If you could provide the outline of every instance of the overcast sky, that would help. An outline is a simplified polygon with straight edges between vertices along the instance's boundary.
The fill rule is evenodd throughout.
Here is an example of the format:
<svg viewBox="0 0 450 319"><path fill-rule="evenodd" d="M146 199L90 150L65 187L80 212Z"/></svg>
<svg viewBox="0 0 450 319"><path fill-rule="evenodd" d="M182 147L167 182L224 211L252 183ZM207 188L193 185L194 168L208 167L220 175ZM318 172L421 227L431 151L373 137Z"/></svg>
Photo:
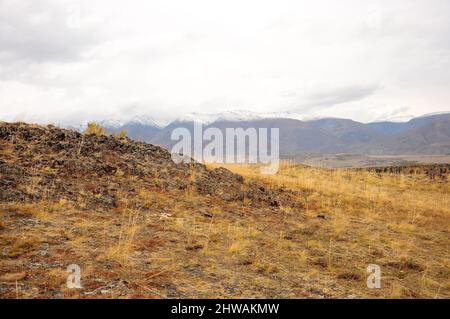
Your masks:
<svg viewBox="0 0 450 319"><path fill-rule="evenodd" d="M238 0L217 1L211 0L147 1L85 0L77 1L55 0L0 0L0 119L64 123L111 118L126 118L136 115L149 115L159 120L170 120L191 112L214 113L228 110L243 109L258 112L295 112L310 116L333 116L365 121L399 118L440 111L450 111L450 0L340 0L288 1Z"/></svg>

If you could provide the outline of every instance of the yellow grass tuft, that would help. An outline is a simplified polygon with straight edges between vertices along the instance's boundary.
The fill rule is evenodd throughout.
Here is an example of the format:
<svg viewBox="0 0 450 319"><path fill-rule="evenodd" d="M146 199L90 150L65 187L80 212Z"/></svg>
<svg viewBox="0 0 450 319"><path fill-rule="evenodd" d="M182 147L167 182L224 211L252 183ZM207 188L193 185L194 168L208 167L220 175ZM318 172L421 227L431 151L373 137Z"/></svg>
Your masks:
<svg viewBox="0 0 450 319"><path fill-rule="evenodd" d="M97 136L106 135L106 130L101 126L97 123L93 122L89 122L84 132L85 134L90 135L95 135Z"/></svg>

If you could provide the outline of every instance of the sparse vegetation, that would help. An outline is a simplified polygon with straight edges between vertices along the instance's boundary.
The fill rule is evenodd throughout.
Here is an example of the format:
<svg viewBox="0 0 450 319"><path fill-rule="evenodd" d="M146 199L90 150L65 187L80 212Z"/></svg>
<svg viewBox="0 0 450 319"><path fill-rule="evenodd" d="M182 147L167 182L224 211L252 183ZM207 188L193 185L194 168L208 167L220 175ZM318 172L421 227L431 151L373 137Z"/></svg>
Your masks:
<svg viewBox="0 0 450 319"><path fill-rule="evenodd" d="M121 129L120 131L114 134L115 138L119 139L123 139L127 137L127 133L126 133L125 129Z"/></svg>
<svg viewBox="0 0 450 319"><path fill-rule="evenodd" d="M106 135L107 134L105 129L102 126L95 122L89 122L87 125L87 126L84 133L87 134L92 134L98 136Z"/></svg>

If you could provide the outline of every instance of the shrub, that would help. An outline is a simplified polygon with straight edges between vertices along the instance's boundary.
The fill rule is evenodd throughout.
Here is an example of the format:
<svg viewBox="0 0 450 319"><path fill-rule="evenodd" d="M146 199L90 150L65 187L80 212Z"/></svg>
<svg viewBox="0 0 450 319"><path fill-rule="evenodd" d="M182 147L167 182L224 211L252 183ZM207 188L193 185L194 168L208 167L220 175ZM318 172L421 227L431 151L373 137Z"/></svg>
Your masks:
<svg viewBox="0 0 450 319"><path fill-rule="evenodd" d="M90 134L96 135L97 136L106 135L106 130L97 123L93 122L89 122L87 125L87 127L84 133L89 135Z"/></svg>
<svg viewBox="0 0 450 319"><path fill-rule="evenodd" d="M120 132L114 134L114 137L117 139L123 139L127 137L126 131L123 129L121 130L120 131Z"/></svg>

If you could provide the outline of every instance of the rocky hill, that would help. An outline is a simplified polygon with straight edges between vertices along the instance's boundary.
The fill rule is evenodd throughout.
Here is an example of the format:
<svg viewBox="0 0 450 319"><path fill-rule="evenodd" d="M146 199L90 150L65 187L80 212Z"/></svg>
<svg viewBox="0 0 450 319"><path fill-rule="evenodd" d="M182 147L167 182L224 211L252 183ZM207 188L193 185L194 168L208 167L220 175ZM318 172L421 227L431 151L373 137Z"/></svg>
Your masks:
<svg viewBox="0 0 450 319"><path fill-rule="evenodd" d="M136 187L155 187L162 190L185 190L192 187L202 195L211 196L233 201L249 198L256 204L270 204L277 207L277 193L259 189L257 185L248 189L244 187L243 178L223 168L208 170L204 165L194 162L190 164L182 163L176 164L172 161L170 153L161 147L124 138L102 135L85 135L78 132L56 128L52 126L44 127L20 123L14 124L0 123L1 152L0 165L0 201L37 201L49 197L53 199L64 198L75 201L83 197L89 208L98 205L108 208L117 207L117 191L137 192ZM27 191L26 185L34 185L32 193Z"/></svg>

